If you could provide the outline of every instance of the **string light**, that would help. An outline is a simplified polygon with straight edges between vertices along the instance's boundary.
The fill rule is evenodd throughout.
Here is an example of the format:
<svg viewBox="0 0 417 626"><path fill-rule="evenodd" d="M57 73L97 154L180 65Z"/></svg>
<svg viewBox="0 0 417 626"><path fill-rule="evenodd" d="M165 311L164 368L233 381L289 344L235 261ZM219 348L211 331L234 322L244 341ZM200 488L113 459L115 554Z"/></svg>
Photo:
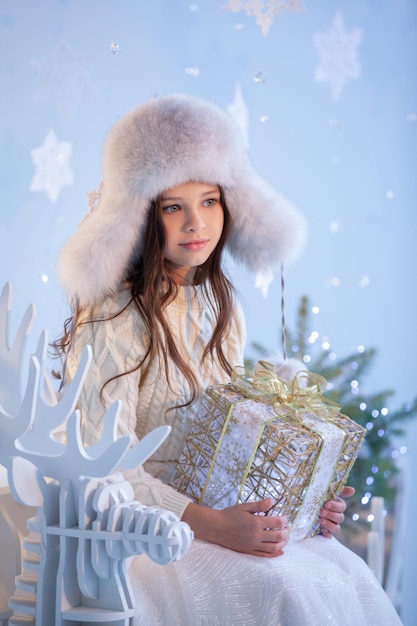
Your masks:
<svg viewBox="0 0 417 626"><path fill-rule="evenodd" d="M319 333L317 331L313 331L310 335L308 339L308 342L312 344L314 344L319 337Z"/></svg>

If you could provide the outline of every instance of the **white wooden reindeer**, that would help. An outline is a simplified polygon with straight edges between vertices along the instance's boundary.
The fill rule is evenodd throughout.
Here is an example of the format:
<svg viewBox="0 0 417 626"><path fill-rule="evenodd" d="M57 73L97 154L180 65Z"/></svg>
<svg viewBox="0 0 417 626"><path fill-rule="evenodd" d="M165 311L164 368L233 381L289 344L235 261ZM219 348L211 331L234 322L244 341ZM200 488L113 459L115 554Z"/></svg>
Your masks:
<svg viewBox="0 0 417 626"><path fill-rule="evenodd" d="M134 555L145 554L158 563L168 563L182 558L190 546L193 536L191 529L170 511L146 507L134 500L132 487L116 469L127 469L142 464L169 435L170 427L159 427L132 448L130 437L117 438L117 423L121 403L114 404L105 415L102 437L96 445L84 449L80 432L80 412L75 409L91 360L91 348L85 349L73 381L58 399L45 368L47 341L46 331L41 334L35 353L30 358L26 381L24 385L24 351L34 317L34 307L30 306L23 317L12 345L9 339L11 307L11 286L6 284L0 298L0 463L6 468L11 492L18 502L35 507L36 515L27 521L28 533L23 545L23 570L16 580L16 589L10 600L10 624L35 624L42 626L97 623L132 624L135 602L128 575L128 559ZM58 429L65 433L65 440L57 435Z"/></svg>

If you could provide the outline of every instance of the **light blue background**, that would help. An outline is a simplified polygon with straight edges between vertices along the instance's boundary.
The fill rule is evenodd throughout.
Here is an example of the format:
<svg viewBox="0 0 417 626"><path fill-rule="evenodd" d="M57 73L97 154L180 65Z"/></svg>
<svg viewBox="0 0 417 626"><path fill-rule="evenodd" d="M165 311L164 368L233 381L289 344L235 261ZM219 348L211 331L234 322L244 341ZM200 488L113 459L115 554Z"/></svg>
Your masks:
<svg viewBox="0 0 417 626"><path fill-rule="evenodd" d="M416 247L417 7L415 0L304 0L305 12L276 15L267 35L263 35L253 16L224 10L227 0L117 0L0 0L0 283L13 282L15 319L33 301L38 309L35 337L43 327L55 338L68 311L54 272L57 253L87 210L86 193L99 185L102 143L108 129L123 113L150 96L181 90L202 95L225 107L233 102L238 84L247 107L249 148L255 169L290 198L305 214L309 222L309 243L301 259L286 272L286 319L291 329L300 295L306 294L321 311L314 319L314 330L330 340L332 348L340 357L357 349L358 345L378 348L377 361L366 382L368 391L394 388L393 409L417 396L415 357L417 350ZM329 84L314 80L319 60L313 37L327 32L338 13L342 17L346 34L361 30L361 42L356 51L361 76L347 81L339 98L333 98ZM250 341L258 341L274 352L280 349L280 284L276 278L265 300L252 278L239 270L235 276L245 303ZM71 167L75 183L63 187L55 204L44 192L29 191L34 171L30 151L41 146L50 128L60 140L72 144ZM402 616L406 626L414 625L417 612L414 577L417 548L415 525L417 511L410 478L407 499L405 544L402 555ZM64 45L76 65L58 63L58 75L48 77L45 88L32 60L50 58L58 45ZM417 426L413 423L403 444L409 448L402 461L407 476L417 475ZM119 54L111 54L111 41L121 46ZM329 286L332 278L340 279L340 287ZM340 226L336 233L329 227L334 222ZM92 91L89 99L82 86ZM263 83L254 79L261 72ZM359 285L368 276L368 286Z"/></svg>

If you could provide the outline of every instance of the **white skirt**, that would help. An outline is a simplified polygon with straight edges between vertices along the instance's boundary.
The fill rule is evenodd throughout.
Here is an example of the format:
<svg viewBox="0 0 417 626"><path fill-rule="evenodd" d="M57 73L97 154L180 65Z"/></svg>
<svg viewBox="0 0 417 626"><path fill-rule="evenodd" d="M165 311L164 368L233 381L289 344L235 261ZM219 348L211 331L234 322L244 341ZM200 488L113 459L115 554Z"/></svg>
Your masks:
<svg viewBox="0 0 417 626"><path fill-rule="evenodd" d="M398 626L402 623L388 597L365 562L358 556L335 539L326 539L322 535L286 545L284 555L271 559L237 553L210 543L195 540L186 556L179 562L167 565L157 565L146 556L134 557L130 569L130 575L137 603L134 625L139 626L323 626Z"/></svg>

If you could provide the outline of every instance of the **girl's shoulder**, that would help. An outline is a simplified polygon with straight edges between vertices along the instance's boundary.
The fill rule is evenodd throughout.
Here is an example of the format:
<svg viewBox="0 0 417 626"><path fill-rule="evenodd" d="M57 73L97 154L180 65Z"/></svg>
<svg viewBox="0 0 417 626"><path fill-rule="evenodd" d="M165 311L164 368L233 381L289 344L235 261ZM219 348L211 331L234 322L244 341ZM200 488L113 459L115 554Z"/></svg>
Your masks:
<svg viewBox="0 0 417 626"><path fill-rule="evenodd" d="M146 333L146 328L129 288L123 288L113 294L108 295L104 300L84 312L84 316L80 320L75 333L74 343L81 345L89 344L94 346L94 351L98 354L103 354L109 352L123 352L127 354L136 353L142 350L143 339Z"/></svg>
<svg viewBox="0 0 417 626"><path fill-rule="evenodd" d="M137 326L140 321L140 315L129 288L123 288L116 292L107 296L104 300L85 311L82 317L82 322L89 322L95 327L103 325L103 322L107 326L118 327L125 324Z"/></svg>
<svg viewBox="0 0 417 626"><path fill-rule="evenodd" d="M107 298L108 306L114 308L118 309L122 309L131 305L134 304L133 298L129 287L121 287L119 290Z"/></svg>
<svg viewBox="0 0 417 626"><path fill-rule="evenodd" d="M117 314L130 307L133 302L133 299L129 288L122 287L121 289L109 295L103 300L89 310L93 317L105 315L109 315L112 316Z"/></svg>

